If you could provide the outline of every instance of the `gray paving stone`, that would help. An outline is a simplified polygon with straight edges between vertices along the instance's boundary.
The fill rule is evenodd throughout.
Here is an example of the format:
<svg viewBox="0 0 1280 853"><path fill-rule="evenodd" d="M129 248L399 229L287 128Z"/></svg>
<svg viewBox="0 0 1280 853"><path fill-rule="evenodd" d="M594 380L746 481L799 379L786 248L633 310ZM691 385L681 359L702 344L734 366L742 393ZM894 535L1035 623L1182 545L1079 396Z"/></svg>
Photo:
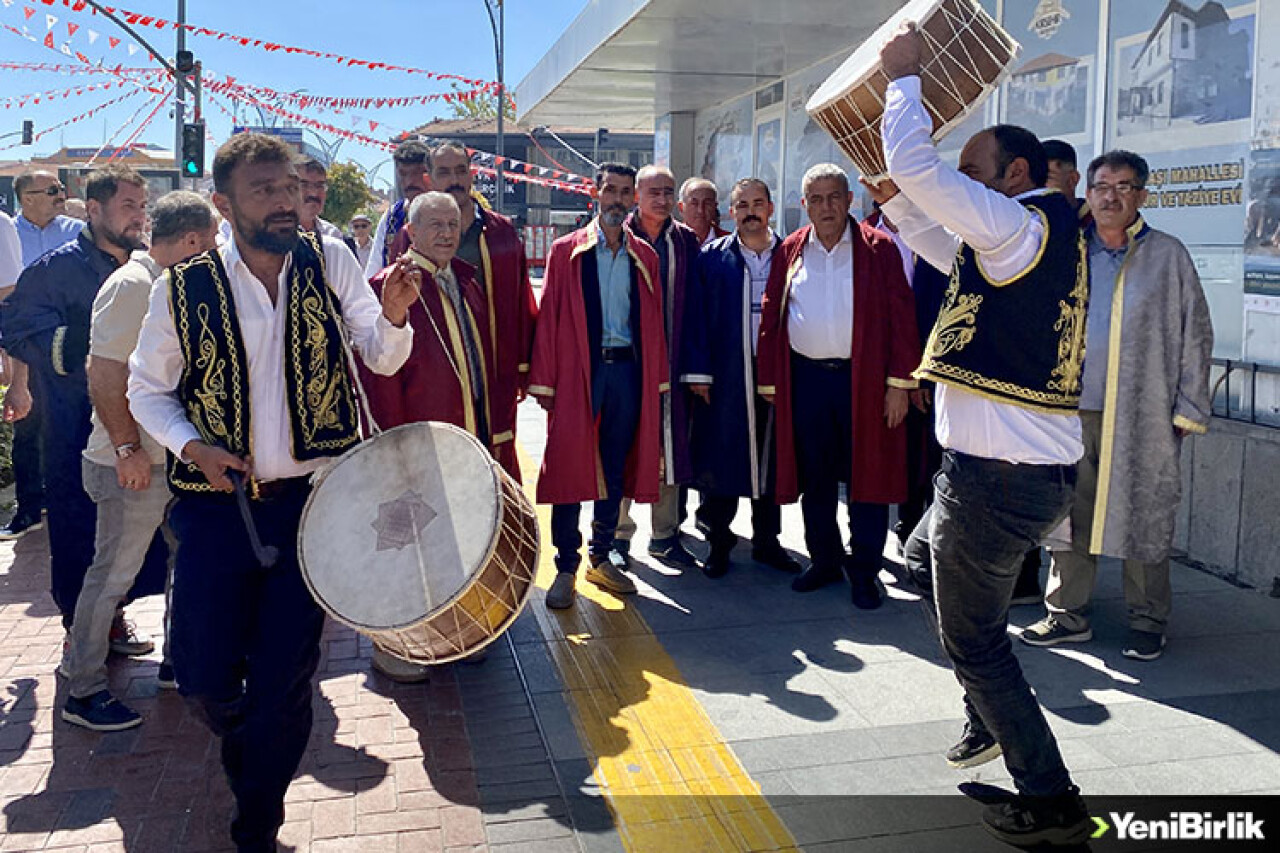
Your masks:
<svg viewBox="0 0 1280 853"><path fill-rule="evenodd" d="M572 829L559 821L547 818L500 823L491 823L486 825L486 834L491 845L498 846L505 844L525 844L542 840L561 838L572 838L573 834Z"/></svg>
<svg viewBox="0 0 1280 853"><path fill-rule="evenodd" d="M540 760L534 763L506 766L476 767L476 773L477 783L482 786L500 785L510 783L527 782L554 779L551 765L544 755Z"/></svg>
<svg viewBox="0 0 1280 853"><path fill-rule="evenodd" d="M560 790L554 779L549 778L540 780L498 784L478 785L481 804L487 811L490 806L515 803L540 802L549 798L560 797Z"/></svg>
<svg viewBox="0 0 1280 853"><path fill-rule="evenodd" d="M878 729L853 729L791 736L735 741L729 745L751 775L763 772L818 766L884 757L885 753L881 746Z"/></svg>
<svg viewBox="0 0 1280 853"><path fill-rule="evenodd" d="M1183 761L1196 758L1233 755L1255 751L1247 740L1215 725L1201 725L1170 730L1145 728L1122 735L1101 736L1087 739L1087 743L1112 761L1115 765L1133 767L1170 761Z"/></svg>
<svg viewBox="0 0 1280 853"><path fill-rule="evenodd" d="M564 695L559 693L547 693L533 696L533 701L539 724L551 757L556 760L585 758L587 754L579 736Z"/></svg>

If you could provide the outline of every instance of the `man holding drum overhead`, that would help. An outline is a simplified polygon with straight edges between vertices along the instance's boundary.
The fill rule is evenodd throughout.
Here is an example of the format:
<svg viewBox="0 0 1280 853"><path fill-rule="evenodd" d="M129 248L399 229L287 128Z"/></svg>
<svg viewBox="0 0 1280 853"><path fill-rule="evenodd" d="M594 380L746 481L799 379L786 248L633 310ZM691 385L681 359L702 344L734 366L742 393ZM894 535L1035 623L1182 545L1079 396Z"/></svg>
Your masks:
<svg viewBox="0 0 1280 853"><path fill-rule="evenodd" d="M340 240L299 233L299 181L290 147L274 137L245 132L220 147L213 164L214 204L234 228L227 244L172 267L153 290L137 348L130 361L129 402L137 422L169 450L168 477L176 499L169 518L177 539L172 608L173 657L179 688L197 714L222 740L222 761L237 805L230 832L239 851L272 851L284 814L284 796L306 746L312 723L310 679L318 663L323 616L304 583L295 553L300 517L310 491L310 475L359 442L359 425L343 334L378 373L392 373L404 363L414 342L407 309L417 298L419 278L406 262L385 280L380 306L352 255ZM229 494L245 476L252 501L243 519Z"/></svg>
<svg viewBox="0 0 1280 853"><path fill-rule="evenodd" d="M983 823L998 838L1017 845L1081 843L1094 828L1043 714L1013 654L1007 631L1008 610L1023 555L1067 516L1075 487L1075 465L1083 451L1078 409L1088 284L1081 236L1075 212L1060 193L1046 192L1047 163L1042 144L1025 129L1004 125L978 132L962 149L959 172L943 164L930 138L934 126L921 98L921 63L926 41L911 23L882 47L880 60L889 83L881 131L890 181L871 189L910 247L939 268L952 270L951 282L917 376L936 382L936 434L945 452L931 508L913 534L908 549L931 558L939 626L943 644L967 696L966 741L975 732L990 732L1019 790L1018 798L987 808Z"/></svg>

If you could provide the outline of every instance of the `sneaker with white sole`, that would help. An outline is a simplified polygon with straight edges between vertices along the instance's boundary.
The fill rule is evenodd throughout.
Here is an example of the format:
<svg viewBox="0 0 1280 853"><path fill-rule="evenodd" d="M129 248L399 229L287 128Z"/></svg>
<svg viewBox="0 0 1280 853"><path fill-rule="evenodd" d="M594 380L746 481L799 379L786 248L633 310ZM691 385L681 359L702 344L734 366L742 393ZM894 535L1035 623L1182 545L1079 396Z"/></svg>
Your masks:
<svg viewBox="0 0 1280 853"><path fill-rule="evenodd" d="M0 540L8 541L16 540L28 533L40 529L43 525L42 517L38 515L33 516L23 514L17 515L6 525L0 529Z"/></svg>
<svg viewBox="0 0 1280 853"><path fill-rule="evenodd" d="M989 732L975 728L971 723L966 721L961 740L948 750L945 757L949 766L958 769L972 768L989 762L1002 755L1002 748Z"/></svg>
<svg viewBox="0 0 1280 853"><path fill-rule="evenodd" d="M155 644L151 637L141 630L131 621L125 617L122 609L117 611L110 630L110 651L116 654L129 657L137 657L146 655L154 650Z"/></svg>
<svg viewBox="0 0 1280 853"><path fill-rule="evenodd" d="M1135 629L1130 629L1127 640L1122 650L1123 657L1143 661L1152 661L1157 659L1162 655L1165 644L1165 638L1162 633L1152 632Z"/></svg>
<svg viewBox="0 0 1280 853"><path fill-rule="evenodd" d="M624 565L619 555L615 552L611 552L608 556L602 559L595 559L586 573L586 579L600 587L616 594L634 594L637 590L632 579L623 571Z"/></svg>
<svg viewBox="0 0 1280 853"><path fill-rule="evenodd" d="M117 700L106 690L102 690L86 698L68 697L61 712L62 719L69 723L95 731L106 732L125 730L141 724L142 718L139 714Z"/></svg>
<svg viewBox="0 0 1280 853"><path fill-rule="evenodd" d="M1049 647L1064 643L1080 643L1090 641L1093 636L1091 628L1086 628L1082 630L1073 630L1068 628L1061 623L1051 614L1023 630L1021 640L1026 644L1038 647Z"/></svg>

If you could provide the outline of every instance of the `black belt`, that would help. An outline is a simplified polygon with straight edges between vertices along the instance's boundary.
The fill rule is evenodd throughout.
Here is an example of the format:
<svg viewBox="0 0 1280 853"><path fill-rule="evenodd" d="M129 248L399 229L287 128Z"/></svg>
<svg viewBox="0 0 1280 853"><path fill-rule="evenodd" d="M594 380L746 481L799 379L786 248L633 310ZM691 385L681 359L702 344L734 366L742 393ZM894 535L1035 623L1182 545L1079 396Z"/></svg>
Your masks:
<svg viewBox="0 0 1280 853"><path fill-rule="evenodd" d="M952 454L958 463L964 466L977 467L1001 473L1014 472L1070 483L1075 483L1077 469L1075 465L1027 463L1018 463L976 456L955 450L944 449L944 454Z"/></svg>
<svg viewBox="0 0 1280 853"><path fill-rule="evenodd" d="M278 501L298 494L310 488L310 476L302 476L301 477L285 478L263 481L254 480L250 484L248 493L251 500L266 503Z"/></svg>
<svg viewBox="0 0 1280 853"><path fill-rule="evenodd" d="M635 360L635 355L634 348L630 346L623 347L605 347L601 349L601 361L604 363L626 362Z"/></svg>
<svg viewBox="0 0 1280 853"><path fill-rule="evenodd" d="M849 368L851 364L851 360L838 358L816 359L810 358L799 353L793 350L793 355L798 359L807 364L821 369L833 371L841 370Z"/></svg>

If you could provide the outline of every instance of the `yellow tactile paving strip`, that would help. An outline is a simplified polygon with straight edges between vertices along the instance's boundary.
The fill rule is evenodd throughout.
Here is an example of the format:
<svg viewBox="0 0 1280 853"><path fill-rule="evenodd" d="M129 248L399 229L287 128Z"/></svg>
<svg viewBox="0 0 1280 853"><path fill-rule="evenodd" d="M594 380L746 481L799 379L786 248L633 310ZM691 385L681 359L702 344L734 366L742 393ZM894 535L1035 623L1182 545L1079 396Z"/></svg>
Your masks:
<svg viewBox="0 0 1280 853"><path fill-rule="evenodd" d="M530 602L564 687L580 738L593 761L596 779L611 808L620 837L629 851L758 851L797 850L795 841L727 745L681 676L675 664L639 614L620 599L579 577L577 602L572 610L550 613L540 599ZM550 507L537 506L539 521L544 537L536 584L546 590L554 578L553 550L544 532L550 529ZM538 469L521 453L525 486L532 495Z"/></svg>

